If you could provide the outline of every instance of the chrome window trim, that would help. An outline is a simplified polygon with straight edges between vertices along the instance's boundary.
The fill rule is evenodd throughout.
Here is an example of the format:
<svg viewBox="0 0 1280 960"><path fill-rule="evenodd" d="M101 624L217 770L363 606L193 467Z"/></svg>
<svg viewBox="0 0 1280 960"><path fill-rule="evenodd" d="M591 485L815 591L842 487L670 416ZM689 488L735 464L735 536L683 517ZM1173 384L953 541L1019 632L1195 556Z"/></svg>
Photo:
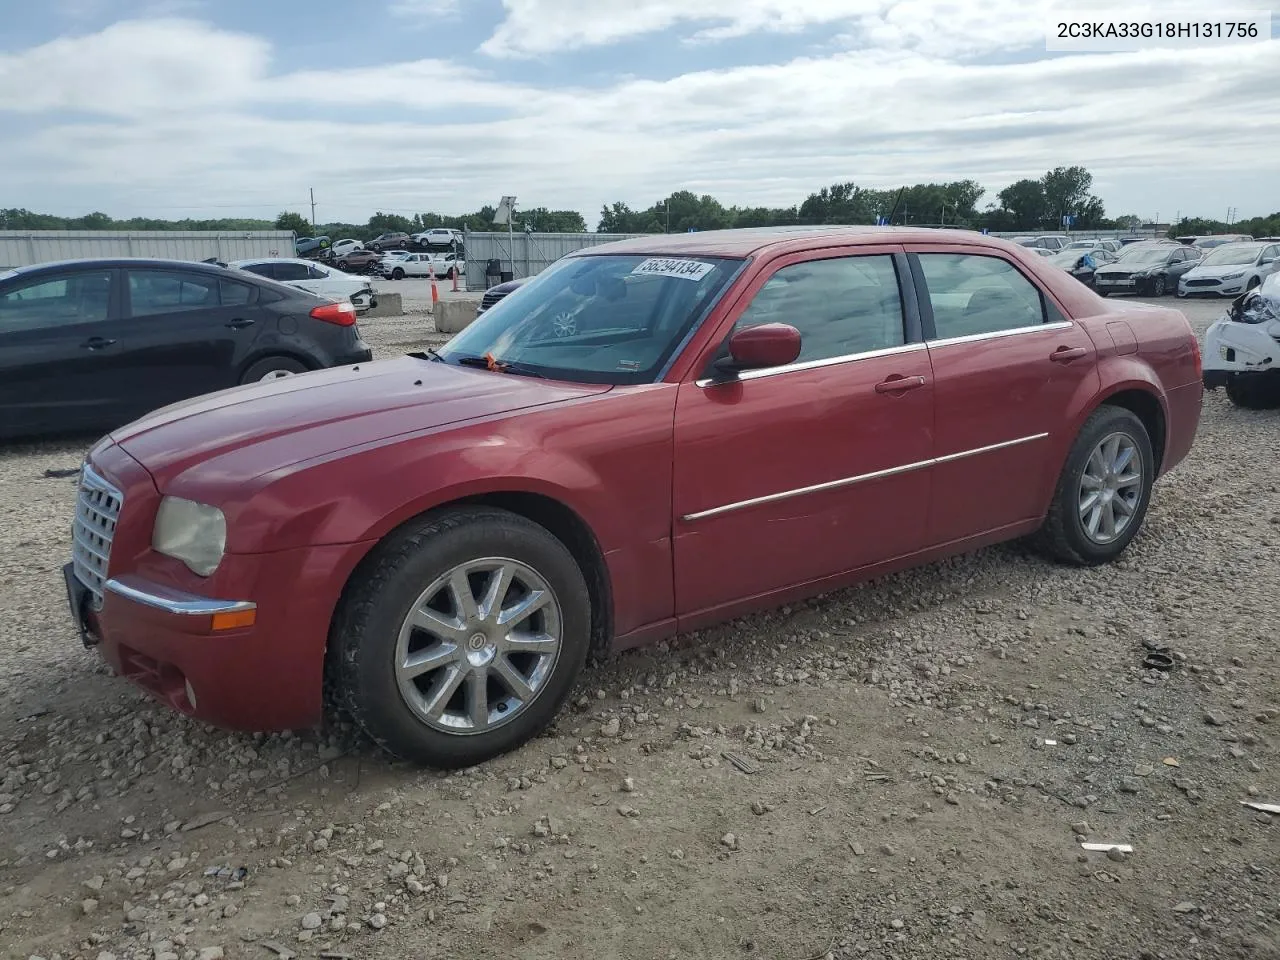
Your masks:
<svg viewBox="0 0 1280 960"><path fill-rule="evenodd" d="M947 338L928 339L926 343L930 348L947 346L957 344L972 343L1049 330L1064 330L1075 326L1072 320L1049 322L1006 330Z"/></svg>
<svg viewBox="0 0 1280 960"><path fill-rule="evenodd" d="M702 387L759 379L786 373L795 372L887 356L917 352L926 349L925 342L914 342L881 349L793 363L781 366L743 371L733 378L723 379L705 378L695 381L695 386Z"/></svg>
<svg viewBox="0 0 1280 960"><path fill-rule="evenodd" d="M106 581L105 590L129 600L175 615L198 616L256 610L256 603L249 601L241 601L212 599L174 589L148 584L146 588L135 586L121 578L113 578Z"/></svg>
<svg viewBox="0 0 1280 960"><path fill-rule="evenodd" d="M681 521L692 522L759 505L830 490L913 471L1048 438L1047 431L1036 434L881 470L753 498L716 507L682 516Z"/></svg>

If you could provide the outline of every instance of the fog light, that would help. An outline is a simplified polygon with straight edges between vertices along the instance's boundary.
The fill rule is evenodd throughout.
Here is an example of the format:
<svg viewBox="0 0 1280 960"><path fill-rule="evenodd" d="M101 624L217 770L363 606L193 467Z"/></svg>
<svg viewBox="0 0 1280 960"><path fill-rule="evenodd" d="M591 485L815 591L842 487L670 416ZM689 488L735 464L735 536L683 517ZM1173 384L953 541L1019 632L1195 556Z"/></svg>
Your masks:
<svg viewBox="0 0 1280 960"><path fill-rule="evenodd" d="M193 711L197 706L197 699L191 683L188 678L185 682L185 693Z"/></svg>

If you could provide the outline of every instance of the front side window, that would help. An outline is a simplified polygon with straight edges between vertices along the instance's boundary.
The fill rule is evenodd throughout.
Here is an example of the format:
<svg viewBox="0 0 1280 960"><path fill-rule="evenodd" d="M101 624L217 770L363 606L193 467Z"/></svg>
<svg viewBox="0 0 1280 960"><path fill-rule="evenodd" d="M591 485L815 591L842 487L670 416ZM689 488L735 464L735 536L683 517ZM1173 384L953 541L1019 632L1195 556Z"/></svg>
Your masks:
<svg viewBox="0 0 1280 960"><path fill-rule="evenodd" d="M918 255L925 278L934 319L935 338L942 339L995 333L1038 325L1044 322L1045 312L1040 291L1007 261L996 257L972 254L928 254Z"/></svg>
<svg viewBox="0 0 1280 960"><path fill-rule="evenodd" d="M742 265L742 260L712 257L672 257L616 254L568 257L553 264L521 288L517 294L501 300L440 349L438 355L445 362L477 366L579 382L626 384L651 382L666 365L687 335Z"/></svg>
<svg viewBox="0 0 1280 960"><path fill-rule="evenodd" d="M801 333L801 349L797 363L866 353L905 344L903 313L897 275L891 255L871 255L818 260L788 265L778 270L766 282L734 324L734 331L767 323L783 323L795 327Z"/></svg>
<svg viewBox="0 0 1280 960"><path fill-rule="evenodd" d="M36 278L23 283L11 283L0 294L0 334L106 321L110 310L111 272L105 270L80 273L53 278Z"/></svg>
<svg viewBox="0 0 1280 960"><path fill-rule="evenodd" d="M211 308L219 305L218 281L215 277L171 271L130 270L128 283L133 317Z"/></svg>

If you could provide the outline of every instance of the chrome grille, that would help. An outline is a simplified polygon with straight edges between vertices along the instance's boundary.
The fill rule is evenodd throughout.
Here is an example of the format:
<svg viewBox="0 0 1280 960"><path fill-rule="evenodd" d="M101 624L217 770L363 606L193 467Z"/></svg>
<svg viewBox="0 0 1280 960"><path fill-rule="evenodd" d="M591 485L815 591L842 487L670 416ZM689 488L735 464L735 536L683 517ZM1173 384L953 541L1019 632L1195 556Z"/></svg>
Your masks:
<svg viewBox="0 0 1280 960"><path fill-rule="evenodd" d="M1221 282L1215 278L1198 278L1186 281L1186 285L1189 287L1197 287L1218 285Z"/></svg>
<svg viewBox="0 0 1280 960"><path fill-rule="evenodd" d="M489 309L506 296L506 292L486 292L482 298L479 313Z"/></svg>
<svg viewBox="0 0 1280 960"><path fill-rule="evenodd" d="M73 525L73 567L76 577L92 594L96 610L102 606L104 584L107 578L111 547L123 501L123 493L97 474L87 463L82 466L75 519Z"/></svg>

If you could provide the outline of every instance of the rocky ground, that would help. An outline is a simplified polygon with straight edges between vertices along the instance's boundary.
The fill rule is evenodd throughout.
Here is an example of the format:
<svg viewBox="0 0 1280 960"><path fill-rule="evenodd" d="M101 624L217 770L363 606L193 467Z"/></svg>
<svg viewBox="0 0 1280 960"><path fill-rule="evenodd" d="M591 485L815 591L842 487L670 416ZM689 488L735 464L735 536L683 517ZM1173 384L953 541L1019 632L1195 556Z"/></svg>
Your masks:
<svg viewBox="0 0 1280 960"><path fill-rule="evenodd" d="M75 469L88 442L9 446L0 458L0 954L22 960L204 960L277 957L763 958L1280 958L1280 822L1240 801L1280 801L1280 672L1275 611L1280 592L1280 412L1243 412L1211 393L1193 456L1157 487L1146 529L1120 564L1090 572L1052 566L1016 546L999 547L705 632L590 668L558 725L519 753L449 776L390 764L343 729L268 737L232 736L168 714L111 677L74 636L60 586L75 479L44 472ZM422 314L362 324L382 355L436 339ZM1142 668L1148 645L1166 647L1177 663L1169 673ZM1132 854L1084 851L1080 841L1131 845ZM1187 304L1200 330L1220 306Z"/></svg>

